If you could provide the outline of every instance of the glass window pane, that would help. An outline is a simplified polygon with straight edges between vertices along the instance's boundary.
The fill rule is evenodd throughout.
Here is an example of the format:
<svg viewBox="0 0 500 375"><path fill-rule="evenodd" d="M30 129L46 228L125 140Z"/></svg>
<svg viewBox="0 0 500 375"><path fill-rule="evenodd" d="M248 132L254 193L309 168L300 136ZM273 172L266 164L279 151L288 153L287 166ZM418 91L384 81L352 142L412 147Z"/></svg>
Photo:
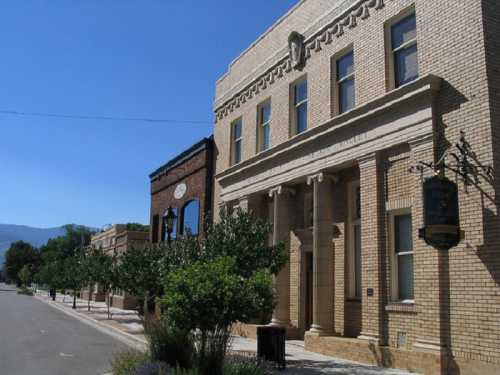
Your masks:
<svg viewBox="0 0 500 375"><path fill-rule="evenodd" d="M395 216L394 220L395 222L395 247L396 253L405 252L409 252L413 251L412 234L412 228L411 215L403 215Z"/></svg>
<svg viewBox="0 0 500 375"><path fill-rule="evenodd" d="M233 129L233 139L237 139L242 137L241 136L242 125L240 121L239 121L235 123L234 122Z"/></svg>
<svg viewBox="0 0 500 375"><path fill-rule="evenodd" d="M304 103L297 107L297 133L301 133L304 132L307 128L307 103Z"/></svg>
<svg viewBox="0 0 500 375"><path fill-rule="evenodd" d="M262 146L263 150L267 150L269 148L270 144L270 125L268 124L262 127L264 128L262 129L263 133L263 142Z"/></svg>
<svg viewBox="0 0 500 375"><path fill-rule="evenodd" d="M189 233L193 235L198 235L199 219L199 200L192 200L185 205L183 209L183 234L187 234Z"/></svg>
<svg viewBox="0 0 500 375"><path fill-rule="evenodd" d="M413 270L413 254L409 254L405 255L398 255L398 271L399 293L399 297L401 300L414 299L414 285Z"/></svg>
<svg viewBox="0 0 500 375"><path fill-rule="evenodd" d="M234 162L235 164L240 163L241 159L241 141L236 141L234 145Z"/></svg>
<svg viewBox="0 0 500 375"><path fill-rule="evenodd" d="M352 51L349 53L337 60L337 80L340 80L345 77L353 73L353 53Z"/></svg>
<svg viewBox="0 0 500 375"><path fill-rule="evenodd" d="M270 104L266 104L261 107L261 124L264 124L270 121L271 111L271 106Z"/></svg>
<svg viewBox="0 0 500 375"><path fill-rule="evenodd" d="M342 113L347 111L355 107L355 82L353 78L343 82L339 84L339 112Z"/></svg>
<svg viewBox="0 0 500 375"><path fill-rule="evenodd" d="M361 225L355 225L354 230L354 235L355 239L354 240L355 249L354 254L355 260L354 258L355 274L355 296L360 298L362 294L361 283Z"/></svg>
<svg viewBox="0 0 500 375"><path fill-rule="evenodd" d="M411 40L416 39L416 19L415 14L407 17L392 26L392 49L396 49L405 43Z"/></svg>
<svg viewBox="0 0 500 375"><path fill-rule="evenodd" d="M299 103L307 99L307 81L302 81L304 82L298 83L295 87L295 104Z"/></svg>
<svg viewBox="0 0 500 375"><path fill-rule="evenodd" d="M417 44L410 47L399 51L395 53L395 66L396 86L398 87L414 80L418 77L418 63Z"/></svg>

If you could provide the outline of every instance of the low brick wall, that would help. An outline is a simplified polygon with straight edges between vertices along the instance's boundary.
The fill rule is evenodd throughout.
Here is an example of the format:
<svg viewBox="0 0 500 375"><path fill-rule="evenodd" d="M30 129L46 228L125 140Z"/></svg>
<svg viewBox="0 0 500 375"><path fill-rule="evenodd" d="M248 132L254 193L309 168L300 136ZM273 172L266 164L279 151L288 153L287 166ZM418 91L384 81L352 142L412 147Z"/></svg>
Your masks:
<svg viewBox="0 0 500 375"><path fill-rule="evenodd" d="M320 337L306 334L305 339L305 349L313 352L363 363L366 363L383 367L396 368L427 375L441 375L441 363L440 356L435 354L411 351L387 347L381 347L366 340L332 337Z"/></svg>

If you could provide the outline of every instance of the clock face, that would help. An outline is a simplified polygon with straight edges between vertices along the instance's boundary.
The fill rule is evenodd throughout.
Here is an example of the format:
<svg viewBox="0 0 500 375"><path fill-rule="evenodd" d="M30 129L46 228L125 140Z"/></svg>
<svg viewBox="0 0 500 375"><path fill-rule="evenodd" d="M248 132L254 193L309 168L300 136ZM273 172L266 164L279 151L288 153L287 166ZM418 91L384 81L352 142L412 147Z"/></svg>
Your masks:
<svg viewBox="0 0 500 375"><path fill-rule="evenodd" d="M180 183L180 184L176 186L174 193L174 198L176 199L180 199L184 196L187 191L187 185L184 183Z"/></svg>

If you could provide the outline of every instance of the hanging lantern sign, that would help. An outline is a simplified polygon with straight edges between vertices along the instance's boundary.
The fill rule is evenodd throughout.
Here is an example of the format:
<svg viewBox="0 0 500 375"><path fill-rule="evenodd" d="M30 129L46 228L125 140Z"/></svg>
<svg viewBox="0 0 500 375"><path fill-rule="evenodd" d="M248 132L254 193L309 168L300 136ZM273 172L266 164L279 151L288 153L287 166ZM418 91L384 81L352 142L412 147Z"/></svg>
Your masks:
<svg viewBox="0 0 500 375"><path fill-rule="evenodd" d="M424 239L426 243L440 250L448 250L458 244L460 240L459 205L458 204L458 189L455 183L444 177L434 176L425 180L423 186L424 210L424 228L420 229L419 236Z"/></svg>

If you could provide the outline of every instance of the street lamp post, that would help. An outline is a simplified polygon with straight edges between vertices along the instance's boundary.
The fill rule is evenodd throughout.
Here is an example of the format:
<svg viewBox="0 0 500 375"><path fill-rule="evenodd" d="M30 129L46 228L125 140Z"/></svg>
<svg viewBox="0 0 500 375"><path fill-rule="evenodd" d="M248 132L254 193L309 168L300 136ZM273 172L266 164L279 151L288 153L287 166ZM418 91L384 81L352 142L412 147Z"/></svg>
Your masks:
<svg viewBox="0 0 500 375"><path fill-rule="evenodd" d="M174 228L175 220L177 219L177 215L175 214L174 210L170 205L167 210L166 219L166 220L167 242L170 243L172 239L171 236Z"/></svg>

